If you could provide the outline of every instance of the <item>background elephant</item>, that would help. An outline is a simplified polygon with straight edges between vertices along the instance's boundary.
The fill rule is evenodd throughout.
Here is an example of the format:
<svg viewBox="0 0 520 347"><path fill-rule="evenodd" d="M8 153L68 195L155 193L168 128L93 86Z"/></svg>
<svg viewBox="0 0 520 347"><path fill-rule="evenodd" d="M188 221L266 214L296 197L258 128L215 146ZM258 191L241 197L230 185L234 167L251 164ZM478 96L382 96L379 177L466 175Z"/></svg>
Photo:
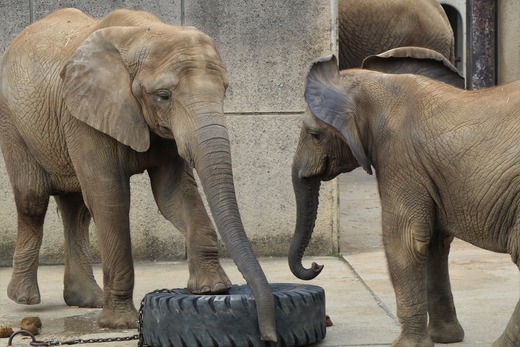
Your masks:
<svg viewBox="0 0 520 347"><path fill-rule="evenodd" d="M37 280L38 253L42 238L43 222L50 195L54 196L61 212L65 231L65 282L64 297L69 305L104 307L97 321L103 327L136 327L137 314L132 301L134 279L129 229L130 176L147 170L156 202L162 214L186 235L190 276L187 288L197 293L226 291L231 283L218 262L216 234L201 200L193 175L192 166L197 171L216 225L231 256L251 288L256 299L262 338L276 341L273 299L269 286L244 232L235 197L228 135L223 116L224 93L228 84L226 70L211 38L194 28L167 25L145 12L122 10L115 11L98 21L72 8L57 11L26 28L6 51L0 66L0 140L17 207L19 229L8 296L19 303L35 304L40 302ZM103 266L104 289L102 294L93 277L88 250L88 227L91 217L96 223Z"/></svg>
<svg viewBox="0 0 520 347"><path fill-rule="evenodd" d="M340 69L360 67L365 57L377 54L397 47L414 46L428 48L438 52L454 63L454 34L444 10L437 0L339 0L338 4L339 38L339 65Z"/></svg>
<svg viewBox="0 0 520 347"><path fill-rule="evenodd" d="M407 73L423 75L463 89L465 85L465 81L454 65L449 62L447 58L435 51L427 48L413 47L399 47L382 53L365 58L361 67L370 70L396 74Z"/></svg>
<svg viewBox="0 0 520 347"><path fill-rule="evenodd" d="M314 133L315 140L327 140L327 135L334 134L343 145L332 152L323 177L328 178L359 165L370 173L373 167L376 172L382 207L383 240L390 274L396 295L397 313L401 326L401 333L393 346L433 346L433 342L454 342L463 339L463 331L457 319L448 273L448 258L450 241L456 237L488 250L510 254L514 263L519 266L518 198L520 192L516 184L520 171L518 127L520 91L518 82L480 91L470 92L419 75L405 74L394 75L359 69L338 71L335 59L325 58L315 62L308 75L305 96L310 111L305 121L308 132ZM493 346L518 346L520 342L520 301L503 333ZM297 165L293 168L296 175L295 181L312 182L318 170ZM343 163L338 171L336 162Z"/></svg>

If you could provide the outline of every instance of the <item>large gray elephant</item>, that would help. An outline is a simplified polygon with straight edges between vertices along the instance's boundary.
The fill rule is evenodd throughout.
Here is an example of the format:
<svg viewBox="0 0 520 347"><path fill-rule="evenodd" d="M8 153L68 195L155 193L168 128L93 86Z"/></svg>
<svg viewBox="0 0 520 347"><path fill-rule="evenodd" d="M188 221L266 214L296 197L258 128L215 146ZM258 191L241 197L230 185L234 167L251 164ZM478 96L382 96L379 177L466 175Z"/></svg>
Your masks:
<svg viewBox="0 0 520 347"><path fill-rule="evenodd" d="M167 25L145 11L116 10L98 21L75 9L63 9L55 12L26 28L7 49L0 66L0 140L15 199L18 216L18 233L8 297L24 305L40 303L37 279L38 253L42 239L43 222L50 196L54 196L62 215L65 232L65 259L64 298L68 305L103 307L97 322L100 326L113 328L137 326L137 313L132 302L134 275L129 230L130 176L147 171L150 177L153 194L161 213L186 235L190 276L187 288L196 293L223 293L232 285L217 259L217 236L202 202L193 174L193 168L197 171L220 235L256 298L262 339L276 341L273 297L265 276L250 246L238 211L234 188L229 141L223 113L223 98L228 83L226 70L211 38L194 28ZM103 268L104 291L100 290L93 277L88 249L88 228L91 216L96 225Z"/></svg>
<svg viewBox="0 0 520 347"><path fill-rule="evenodd" d="M454 63L454 35L447 16L438 0L338 0L339 40L339 65L340 69L360 67L365 57L378 54L397 47L410 46L424 47L437 51Z"/></svg>
<svg viewBox="0 0 520 347"><path fill-rule="evenodd" d="M305 128L316 147L330 154L318 163L296 154L293 170L299 205L310 205L309 215L315 207L315 187L320 181L360 166L370 173L375 169L382 206L383 241L390 275L396 293L397 313L401 326L401 333L392 346L433 346L433 342L454 342L463 339L463 331L458 321L451 291L448 270L448 257L451 240L456 237L488 250L510 254L515 265L520 266L520 246L518 202L520 191L515 183L520 175L519 143L520 81L480 91L467 91L417 74L390 74L360 69L338 70L336 60L329 57L316 61L308 74L305 95L309 110L305 120ZM520 305L519 301L504 332L492 346L520 346ZM334 140L338 144L324 148L319 144ZM311 224L310 219L300 225Z"/></svg>

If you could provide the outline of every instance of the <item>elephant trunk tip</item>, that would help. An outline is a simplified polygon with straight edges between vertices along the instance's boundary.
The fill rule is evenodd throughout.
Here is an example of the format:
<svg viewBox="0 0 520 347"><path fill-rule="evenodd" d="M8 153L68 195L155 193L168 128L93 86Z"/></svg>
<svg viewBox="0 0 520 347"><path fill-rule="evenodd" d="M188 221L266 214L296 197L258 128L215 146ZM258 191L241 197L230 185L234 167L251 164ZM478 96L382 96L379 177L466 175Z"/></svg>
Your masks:
<svg viewBox="0 0 520 347"><path fill-rule="evenodd" d="M273 310L273 314L263 319L259 316L259 321L260 339L263 341L270 341L274 343L278 342L277 334L276 330L275 317L274 311ZM274 302L272 308L274 309Z"/></svg>
<svg viewBox="0 0 520 347"><path fill-rule="evenodd" d="M324 267L324 265L320 265L315 262L313 262L312 265L312 272L313 270L316 274L316 276L320 274Z"/></svg>
<svg viewBox="0 0 520 347"><path fill-rule="evenodd" d="M270 341L274 343L277 343L278 341L276 334L276 332L272 332L270 333L262 334L261 339L263 341Z"/></svg>
<svg viewBox="0 0 520 347"><path fill-rule="evenodd" d="M320 274L324 267L324 265L320 265L315 262L313 262L310 269L307 269L303 267L300 263L296 265L292 263L290 263L290 268L292 272L298 279L305 280L311 280L318 276Z"/></svg>

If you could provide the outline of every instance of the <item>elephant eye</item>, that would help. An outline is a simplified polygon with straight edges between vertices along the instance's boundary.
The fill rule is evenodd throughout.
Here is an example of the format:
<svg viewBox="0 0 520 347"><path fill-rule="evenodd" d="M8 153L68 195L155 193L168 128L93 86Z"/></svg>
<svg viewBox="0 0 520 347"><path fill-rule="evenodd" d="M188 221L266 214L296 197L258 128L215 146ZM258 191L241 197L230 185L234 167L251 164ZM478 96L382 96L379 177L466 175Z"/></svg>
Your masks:
<svg viewBox="0 0 520 347"><path fill-rule="evenodd" d="M157 96L160 101L169 101L171 98L171 93L169 90L163 89L162 90L158 90L155 94Z"/></svg>
<svg viewBox="0 0 520 347"><path fill-rule="evenodd" d="M311 130L310 129L309 133L313 140L318 141L319 141L321 137L319 132Z"/></svg>

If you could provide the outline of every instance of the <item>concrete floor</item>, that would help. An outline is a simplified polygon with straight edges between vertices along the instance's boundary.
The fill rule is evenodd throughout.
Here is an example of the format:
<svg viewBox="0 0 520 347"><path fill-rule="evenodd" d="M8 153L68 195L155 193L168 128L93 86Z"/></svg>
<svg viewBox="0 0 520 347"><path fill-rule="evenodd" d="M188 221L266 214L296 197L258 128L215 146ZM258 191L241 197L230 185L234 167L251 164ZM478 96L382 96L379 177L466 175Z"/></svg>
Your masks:
<svg viewBox="0 0 520 347"><path fill-rule="evenodd" d="M341 257L305 257L304 264L309 265L313 261L325 265L323 272L310 283L325 288L327 312L334 325L328 328L326 338L314 347L365 346L389 346L399 333L393 289L389 281L381 240L380 206L374 177L366 174L361 170L340 176L341 196L341 223L342 231L340 237ZM455 347L468 346L489 346L503 331L519 297L518 271L508 256L481 250L461 241L456 240L453 245L450 261L452 284L458 315L466 333L464 342L450 345ZM10 301L5 294L10 275L11 268L0 268L0 324L16 326L23 317L37 315L42 319L43 327L39 340L90 338L134 335L136 331L113 331L97 328L94 321L99 309L83 309L65 306L61 292L62 288L63 266L41 266L39 273L39 280L43 303L33 306L21 306ZM135 303L138 308L141 299L146 293L159 288L181 288L185 286L188 276L186 262L158 263L136 263ZM270 282L284 282L299 283L290 272L285 258L261 258L261 263ZM245 283L230 259L224 259L223 265L231 280L238 284ZM102 344L108 346L136 346L136 341ZM16 338L14 346L28 346L30 341L25 338ZM96 265L95 276L101 284L101 269ZM7 346L7 339L0 339L0 346Z"/></svg>

